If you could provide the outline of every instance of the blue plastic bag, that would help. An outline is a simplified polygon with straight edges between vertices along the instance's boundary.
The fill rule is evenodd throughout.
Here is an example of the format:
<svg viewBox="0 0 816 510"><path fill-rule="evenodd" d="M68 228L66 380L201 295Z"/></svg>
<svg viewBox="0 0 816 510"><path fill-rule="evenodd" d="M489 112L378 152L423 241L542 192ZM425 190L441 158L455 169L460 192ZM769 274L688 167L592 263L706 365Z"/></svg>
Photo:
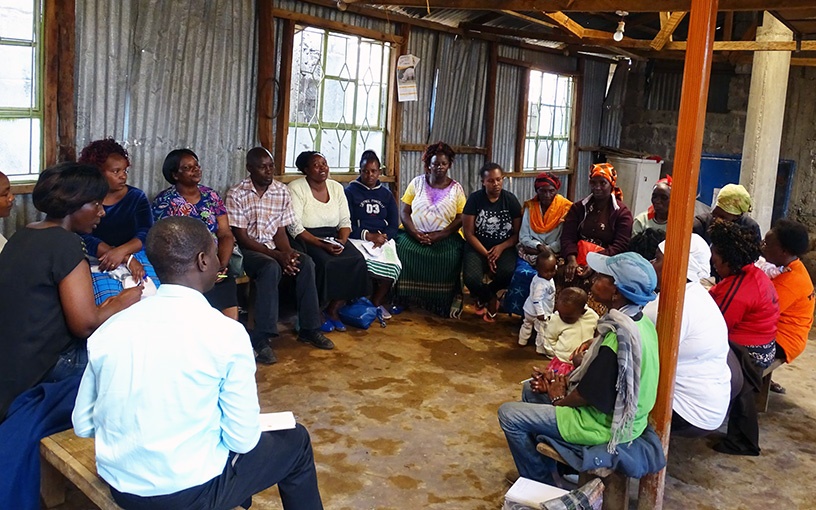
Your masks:
<svg viewBox="0 0 816 510"><path fill-rule="evenodd" d="M353 326L362 329L368 329L373 322L378 319L378 307L374 306L367 298L359 298L340 308L338 312L341 320L344 324ZM384 321L381 321L381 324L384 328Z"/></svg>

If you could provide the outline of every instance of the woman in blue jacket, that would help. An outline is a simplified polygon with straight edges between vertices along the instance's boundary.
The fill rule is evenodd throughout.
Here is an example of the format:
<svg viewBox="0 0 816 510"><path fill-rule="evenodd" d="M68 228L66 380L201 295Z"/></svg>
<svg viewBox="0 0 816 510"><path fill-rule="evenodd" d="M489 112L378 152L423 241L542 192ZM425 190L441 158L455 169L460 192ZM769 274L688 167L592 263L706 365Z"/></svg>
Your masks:
<svg viewBox="0 0 816 510"><path fill-rule="evenodd" d="M374 151L366 150L362 155L360 162L360 177L349 184L345 190L350 211L352 226L352 231L349 238L363 255L366 260L368 272L373 281L374 291L371 300L378 309L383 318L389 319L391 315L383 303L401 271L402 266L397 254L394 239L398 231L399 221L397 204L389 188L380 184L381 167L380 160Z"/></svg>

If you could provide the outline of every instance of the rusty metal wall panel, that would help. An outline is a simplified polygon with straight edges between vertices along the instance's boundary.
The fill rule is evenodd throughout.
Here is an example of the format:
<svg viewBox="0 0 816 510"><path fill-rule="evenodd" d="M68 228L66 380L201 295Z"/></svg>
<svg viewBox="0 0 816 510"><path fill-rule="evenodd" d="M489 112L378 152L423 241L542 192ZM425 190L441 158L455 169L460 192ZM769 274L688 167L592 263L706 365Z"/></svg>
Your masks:
<svg viewBox="0 0 816 510"><path fill-rule="evenodd" d="M517 171L514 166L516 147L516 134L522 98L520 97L521 83L524 74L522 68L516 66L499 63L497 67L497 76L493 146L493 160L509 172Z"/></svg>

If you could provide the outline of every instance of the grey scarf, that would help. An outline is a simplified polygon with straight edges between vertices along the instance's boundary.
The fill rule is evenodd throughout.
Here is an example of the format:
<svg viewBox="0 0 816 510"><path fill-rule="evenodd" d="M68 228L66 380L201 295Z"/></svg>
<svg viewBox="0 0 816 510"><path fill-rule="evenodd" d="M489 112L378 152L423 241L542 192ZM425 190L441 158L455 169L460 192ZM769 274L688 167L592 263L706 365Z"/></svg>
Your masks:
<svg viewBox="0 0 816 510"><path fill-rule="evenodd" d="M617 356L618 364L618 376L616 384L617 394L613 414L611 429L611 437L607 448L610 453L616 453L618 444L626 438L631 438L638 401L640 378L641 356L641 342L640 333L630 314L635 315L642 307L628 306L620 310L610 309L599 321L597 328L598 334L585 355L581 366L570 374L569 387L570 392L576 388L591 364L596 358L607 332L616 332L618 344Z"/></svg>

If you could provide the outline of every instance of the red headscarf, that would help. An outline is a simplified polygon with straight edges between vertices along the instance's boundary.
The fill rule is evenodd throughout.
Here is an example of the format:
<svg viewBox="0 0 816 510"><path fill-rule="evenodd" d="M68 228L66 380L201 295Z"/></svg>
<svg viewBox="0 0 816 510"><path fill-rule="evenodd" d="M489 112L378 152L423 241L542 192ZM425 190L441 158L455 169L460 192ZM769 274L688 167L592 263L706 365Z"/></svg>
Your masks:
<svg viewBox="0 0 816 510"><path fill-rule="evenodd" d="M671 175L666 175L666 177L659 179L655 184L653 188L660 184L666 184L671 190L672 184L672 179ZM655 211L653 205L649 204L647 211L647 219L654 219L655 215Z"/></svg>
<svg viewBox="0 0 816 510"><path fill-rule="evenodd" d="M611 185L613 193L618 200L622 201L623 197L622 191L616 186L617 174L613 166L609 163L598 163L600 164L595 164L591 167L589 179L600 176L607 180Z"/></svg>
<svg viewBox="0 0 816 510"><path fill-rule="evenodd" d="M561 182L559 178L555 175L551 173L547 172L542 172L536 176L534 184L534 188L536 191L545 184L548 184L554 187L557 192L561 187Z"/></svg>

